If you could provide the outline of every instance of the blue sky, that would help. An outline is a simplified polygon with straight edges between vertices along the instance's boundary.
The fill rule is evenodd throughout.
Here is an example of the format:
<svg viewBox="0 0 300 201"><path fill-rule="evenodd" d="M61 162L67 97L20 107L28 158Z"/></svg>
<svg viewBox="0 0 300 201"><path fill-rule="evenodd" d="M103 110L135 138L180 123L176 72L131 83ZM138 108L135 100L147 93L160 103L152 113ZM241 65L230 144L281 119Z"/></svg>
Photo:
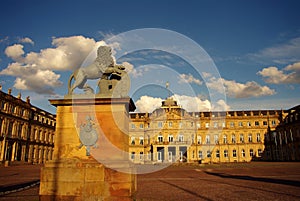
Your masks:
<svg viewBox="0 0 300 201"><path fill-rule="evenodd" d="M136 29L153 28L168 30L182 34L201 46L213 60L220 76L209 75L203 71L200 77L194 74L188 64L180 68L175 65L183 60L169 53L162 52L137 52L122 58L120 62L130 61L136 71L131 71L133 85L130 94L139 106L151 103L153 107L158 105L161 100L166 97L165 82L170 81L170 90L180 99L183 106L190 101L204 106L199 109L211 109L209 95L207 87L215 87L214 82L222 82L226 92L226 106L233 110L268 109L287 109L300 103L300 24L299 1L120 1L54 1L25 1L3 0L0 7L0 81L4 91L13 87L13 94L17 95L20 91L24 100L27 95L31 97L32 104L54 113L55 109L46 100L61 97L67 93L66 83L69 76L75 68L80 66L97 41ZM148 85L139 88L139 80L148 81ZM167 59L156 61L155 53L160 55ZM133 61L137 57L144 58L147 62ZM192 96L198 97L197 102Z"/></svg>

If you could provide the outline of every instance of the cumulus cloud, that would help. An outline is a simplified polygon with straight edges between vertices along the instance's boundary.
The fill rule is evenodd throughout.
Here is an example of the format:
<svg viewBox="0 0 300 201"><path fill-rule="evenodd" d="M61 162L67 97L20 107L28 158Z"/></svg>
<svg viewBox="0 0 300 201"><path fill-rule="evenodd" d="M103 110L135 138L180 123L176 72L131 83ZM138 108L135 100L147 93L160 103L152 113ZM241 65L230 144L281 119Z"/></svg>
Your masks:
<svg viewBox="0 0 300 201"><path fill-rule="evenodd" d="M274 66L263 68L261 71L257 72L257 74L262 76L265 82L273 84L295 84L300 83L300 62L296 62L298 63L291 64L287 66L281 70Z"/></svg>
<svg viewBox="0 0 300 201"><path fill-rule="evenodd" d="M179 83L194 83L198 85L201 85L202 83L202 81L193 77L194 76L190 74L186 75L188 74L180 74L179 77Z"/></svg>
<svg viewBox="0 0 300 201"><path fill-rule="evenodd" d="M259 97L262 96L273 95L275 94L275 90L271 89L267 86L262 86L258 84L258 83L254 81L250 81L245 83L237 83L236 81L230 80L224 80L223 78L223 82L225 86L225 90L228 95L232 97L239 98Z"/></svg>
<svg viewBox="0 0 300 201"><path fill-rule="evenodd" d="M0 72L0 74L10 75L16 77L14 84L14 88L21 90L30 90L40 94L49 94L54 95L54 88L59 87L63 84L61 83L63 82L59 81L60 75L53 72L53 71L49 70L45 70L39 69L35 67L29 66L21 66L17 63L12 63L14 64L10 64L7 68Z"/></svg>
<svg viewBox="0 0 300 201"><path fill-rule="evenodd" d="M227 101L221 99L220 101L219 99L216 103L212 104L212 110L215 111L228 111L232 108L225 102Z"/></svg>
<svg viewBox="0 0 300 201"><path fill-rule="evenodd" d="M5 50L5 55L16 61L20 60L24 54L25 53L23 49L24 46L20 44L15 44L11 46L8 46Z"/></svg>
<svg viewBox="0 0 300 201"><path fill-rule="evenodd" d="M300 62L296 62L298 63L291 64L285 67L284 70L291 71L292 70L296 71L300 71Z"/></svg>
<svg viewBox="0 0 300 201"><path fill-rule="evenodd" d="M153 112L153 111L161 106L162 102L163 99L154 97L146 96L141 96L139 100L137 100L135 104L137 108L137 111L142 112L149 112L149 113Z"/></svg>
<svg viewBox="0 0 300 201"><path fill-rule="evenodd" d="M34 45L34 44L33 40L28 37L24 37L26 38L20 38L19 41L21 43L28 43L32 45Z"/></svg>
<svg viewBox="0 0 300 201"><path fill-rule="evenodd" d="M215 103L212 104L209 100L202 100L200 99L202 98L183 95L181 95L176 94L172 96L172 98L177 101L178 105L179 105L184 109L189 112L210 111L225 111L230 109L230 108L226 103L224 100L220 100ZM142 112L147 112L152 113L155 109L160 108L163 100L164 99L147 96L142 96L135 104L137 108L137 111Z"/></svg>
<svg viewBox="0 0 300 201"><path fill-rule="evenodd" d="M176 93L173 97L178 103L184 109L189 112L206 111L210 111L211 109L211 104L209 100L202 100L198 97L195 97L183 95L176 95Z"/></svg>
<svg viewBox="0 0 300 201"><path fill-rule="evenodd" d="M42 49L38 52L33 52L25 53L21 44L15 44L6 48L5 51L6 56L12 59L13 63L9 64L6 68L0 71L0 75L10 75L16 77L15 83L14 87L18 89L31 90L38 93L53 94L55 87L61 86L62 82L58 80L61 76L54 71L64 71L77 69L88 55L98 43L94 39L81 36L72 36L68 37L52 38L52 45L54 47ZM20 39L20 42L25 42L33 44L33 41L29 38Z"/></svg>
<svg viewBox="0 0 300 201"><path fill-rule="evenodd" d="M267 86L262 86L257 83L257 82L253 81L249 81L245 83L240 83L233 80L227 80L223 78L208 77L208 81L209 80L206 84L210 89L213 89L222 92L224 88L227 95L231 97L238 98L261 97L260 96L274 95L276 93L275 90L271 89ZM222 88L219 87L222 86Z"/></svg>

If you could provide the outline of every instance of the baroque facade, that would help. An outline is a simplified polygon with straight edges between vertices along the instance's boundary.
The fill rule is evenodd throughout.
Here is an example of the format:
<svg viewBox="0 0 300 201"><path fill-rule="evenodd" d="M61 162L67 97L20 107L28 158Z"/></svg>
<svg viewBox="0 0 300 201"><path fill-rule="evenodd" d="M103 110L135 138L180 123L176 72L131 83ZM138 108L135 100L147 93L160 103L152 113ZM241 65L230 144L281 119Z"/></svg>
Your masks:
<svg viewBox="0 0 300 201"><path fill-rule="evenodd" d="M131 113L129 129L129 147L130 157L133 162L142 164L151 163L167 163L172 162L205 163L240 162L248 162L252 160L268 159L270 153L265 150L265 141L270 132L274 132L279 129L280 121L285 112L281 110L266 110L244 111L210 112L188 112L181 108L173 98L169 98L162 102L161 108L155 110L151 113Z"/></svg>
<svg viewBox="0 0 300 201"><path fill-rule="evenodd" d="M43 163L52 158L54 145L55 123L56 125L55 115L49 113L30 104L30 100L28 96L24 102L21 98L21 93L17 97L11 96L11 89L8 90L8 93L3 92L1 88L0 93L0 162L6 162L19 161L31 163Z"/></svg>

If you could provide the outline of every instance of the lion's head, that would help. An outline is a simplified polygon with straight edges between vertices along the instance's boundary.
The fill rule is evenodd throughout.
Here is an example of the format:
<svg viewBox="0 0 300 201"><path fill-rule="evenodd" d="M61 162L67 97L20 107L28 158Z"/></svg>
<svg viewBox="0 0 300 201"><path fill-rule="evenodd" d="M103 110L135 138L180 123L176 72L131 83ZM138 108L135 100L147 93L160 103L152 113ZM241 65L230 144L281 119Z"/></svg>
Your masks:
<svg viewBox="0 0 300 201"><path fill-rule="evenodd" d="M112 66L114 66L114 61L112 56L110 55L112 54L111 51L111 47L107 46L100 46L97 51L97 57L95 61L96 62L101 65L103 65L107 67Z"/></svg>

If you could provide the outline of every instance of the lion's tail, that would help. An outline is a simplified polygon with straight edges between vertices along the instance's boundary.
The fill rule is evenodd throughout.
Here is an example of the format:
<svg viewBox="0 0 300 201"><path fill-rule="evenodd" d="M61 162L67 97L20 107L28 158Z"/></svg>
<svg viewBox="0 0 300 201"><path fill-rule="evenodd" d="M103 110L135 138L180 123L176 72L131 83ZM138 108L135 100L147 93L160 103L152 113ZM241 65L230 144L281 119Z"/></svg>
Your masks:
<svg viewBox="0 0 300 201"><path fill-rule="evenodd" d="M70 77L69 76L68 85L68 94L71 94L72 93L71 86L72 79L75 78L75 73L72 73Z"/></svg>

